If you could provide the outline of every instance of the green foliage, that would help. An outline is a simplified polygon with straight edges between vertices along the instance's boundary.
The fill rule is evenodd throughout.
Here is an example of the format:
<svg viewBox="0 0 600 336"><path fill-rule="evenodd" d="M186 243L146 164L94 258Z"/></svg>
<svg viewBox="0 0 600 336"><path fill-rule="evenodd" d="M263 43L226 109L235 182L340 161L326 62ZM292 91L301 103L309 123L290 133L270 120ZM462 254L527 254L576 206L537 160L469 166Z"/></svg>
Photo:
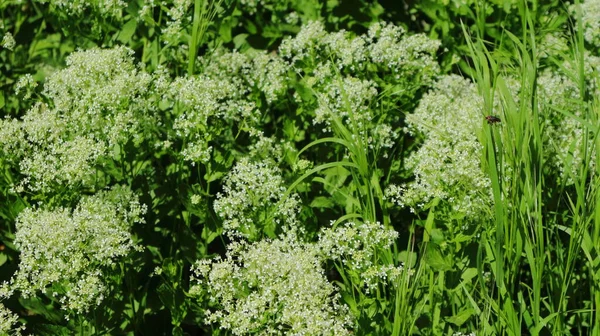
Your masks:
<svg viewBox="0 0 600 336"><path fill-rule="evenodd" d="M0 334L16 335L297 334L324 335L495 335L598 334L600 215L599 155L600 69L598 0L565 5L557 1L424 1L206 0L126 1L0 0Z"/></svg>

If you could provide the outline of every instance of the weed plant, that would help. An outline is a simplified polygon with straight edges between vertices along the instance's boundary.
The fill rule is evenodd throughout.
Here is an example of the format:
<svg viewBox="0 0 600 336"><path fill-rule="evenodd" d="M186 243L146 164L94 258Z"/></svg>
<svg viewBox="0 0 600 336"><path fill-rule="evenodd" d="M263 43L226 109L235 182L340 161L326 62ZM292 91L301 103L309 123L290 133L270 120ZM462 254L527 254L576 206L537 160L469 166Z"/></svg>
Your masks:
<svg viewBox="0 0 600 336"><path fill-rule="evenodd" d="M0 335L248 335L599 335L600 193L598 144L600 101L600 1L567 4L556 1L402 1L148 0L118 1L0 0Z"/></svg>

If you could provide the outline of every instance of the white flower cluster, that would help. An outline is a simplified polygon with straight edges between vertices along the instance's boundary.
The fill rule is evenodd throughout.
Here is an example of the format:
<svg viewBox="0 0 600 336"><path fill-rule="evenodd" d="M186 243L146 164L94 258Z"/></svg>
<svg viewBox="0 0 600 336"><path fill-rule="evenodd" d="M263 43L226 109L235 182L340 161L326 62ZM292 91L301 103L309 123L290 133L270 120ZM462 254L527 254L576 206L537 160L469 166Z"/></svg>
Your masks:
<svg viewBox="0 0 600 336"><path fill-rule="evenodd" d="M352 125L362 137L368 136L367 132L374 116L372 111L369 106L377 96L378 92L374 82L367 80L362 80L352 77L348 77L340 81L333 81L325 85L324 92L315 92L319 98L319 106L315 111L315 116L314 123L324 123L329 128L332 123L332 119L337 118L341 121L346 121Z"/></svg>
<svg viewBox="0 0 600 336"><path fill-rule="evenodd" d="M173 0L171 4L170 4L165 1L161 1L161 6L167 8L166 14L171 19L166 23L166 27L161 30L165 37L165 41L178 41L183 33L183 28L190 25L193 19L191 14L189 12L190 7L194 4L194 0ZM154 5L152 0L151 4Z"/></svg>
<svg viewBox="0 0 600 336"><path fill-rule="evenodd" d="M471 82L456 75L442 77L435 85L434 89L423 97L414 113L407 116L406 120L410 134L424 134L425 140L421 147L407 159L407 168L412 169L415 176L415 181L407 185L403 197L397 203L409 205L414 209L425 207L428 202L436 198L447 201L454 212L468 216L472 219L487 215L492 200L491 183L481 167L481 160L483 147L478 137L481 132L483 113L483 98L479 95L476 87Z"/></svg>
<svg viewBox="0 0 600 336"><path fill-rule="evenodd" d="M405 206L404 201L404 195L406 191L406 187L404 186L399 186L395 184L390 184L385 188L384 193L385 200L399 207L403 207Z"/></svg>
<svg viewBox="0 0 600 336"><path fill-rule="evenodd" d="M199 296L205 295L216 309L207 311L205 323L219 323L221 328L230 330L233 335L245 335L251 332L263 335L351 335L352 319L347 307L339 303L340 297L332 284L327 281L322 266L323 261L319 256L319 251L314 245L299 243L293 234L273 240L268 239L253 243L235 242L229 245L227 253L224 259L198 261L193 269L192 283L195 283L190 292Z"/></svg>
<svg viewBox="0 0 600 336"><path fill-rule="evenodd" d="M395 25L377 22L371 25L367 34L355 37L343 30L335 33L326 33L323 24L317 21L304 25L299 33L293 38L284 39L279 49L281 56L300 70L305 66L314 69L319 69L327 62L332 60L336 68L357 73L367 71L368 62L380 66L379 71L393 74L392 79L408 81L418 85L431 83L436 77L440 70L435 55L440 45L440 41L429 39L424 34L408 35L404 29Z"/></svg>
<svg viewBox="0 0 600 336"><path fill-rule="evenodd" d="M361 139L354 140L362 142L364 146L376 151L381 149L393 147L398 134L393 129L399 118L380 106L380 94L387 90L384 101L405 97L412 100L415 91L432 83L440 71L435 55L440 43L423 35L407 35L404 29L390 24L374 23L369 29L368 34L354 37L348 32L327 33L321 22L311 22L303 27L295 37L284 40L279 49L280 54L302 78L302 82L312 90L318 101L316 107L311 105L310 99L305 102L304 110L314 110L313 124L324 124L324 130L330 133L334 118L348 126L351 132ZM302 99L297 95L298 102L302 105ZM396 101L387 103L395 106Z"/></svg>
<svg viewBox="0 0 600 336"><path fill-rule="evenodd" d="M18 319L19 319L18 315L14 313L7 308L0 302L0 335L21 336L22 334L21 332L25 330L25 326L19 324Z"/></svg>
<svg viewBox="0 0 600 336"><path fill-rule="evenodd" d="M15 85L15 94L19 95L22 91L23 93L23 99L29 99L31 96L34 90L38 85L31 74L26 74L22 76L21 76Z"/></svg>
<svg viewBox="0 0 600 336"><path fill-rule="evenodd" d="M123 47L105 50L95 49L73 53L67 59L67 67L51 75L45 85L43 93L51 102L51 106L40 103L33 106L25 115L22 120L8 119L0 121L0 147L7 160L18 163L25 177L17 187L21 190L26 189L42 192L49 192L57 185L75 186L91 184L95 167L100 158L110 155L115 147L129 142L140 143L145 136L144 129L154 127L152 112L155 108L150 96L152 76L139 70L133 63L132 55L133 51Z"/></svg>
<svg viewBox="0 0 600 336"><path fill-rule="evenodd" d="M567 61L563 70L547 69L540 74L537 81L539 97L538 101L547 139L547 152L558 159L551 161L558 169L568 185L574 182L573 177L579 176L579 170L585 162L589 162L594 169L596 153L593 130L585 128L581 120L586 120L586 107L575 102L580 100L582 94L578 83L580 79L569 74L577 74L575 65ZM586 52L585 57L584 82L589 94L593 96L600 95L598 83L600 71L600 58L591 55ZM588 159L584 157L584 150L587 151ZM583 149L586 141L588 145L587 149Z"/></svg>
<svg viewBox="0 0 600 336"><path fill-rule="evenodd" d="M284 95L287 87L285 80L286 66L278 57L257 52L251 56L234 52L228 53L218 49L211 57L199 59L204 69L201 75L190 77L178 77L169 84L163 99L172 103L176 118L173 127L178 137L185 139L186 144L182 152L183 158L193 163L205 163L210 160L212 148L209 143L216 134L233 137L234 126L251 134L259 132L258 125L262 114L256 103L262 94L269 105Z"/></svg>
<svg viewBox="0 0 600 336"><path fill-rule="evenodd" d="M425 208L430 201L437 199L447 202L454 218L458 215L473 220L492 217L489 209L492 204L491 183L481 167L482 146L480 141L484 101L475 86L468 81L457 76L448 76L441 79L432 91L424 96L414 114L407 116L407 130L413 134L422 134L425 138L424 144L407 160L407 167L414 171L415 181L405 186L389 186L386 190L386 196L392 202L401 206L408 205L414 208ZM567 184L572 183L585 162L591 162L591 167L594 172L596 152L592 130L586 128L581 120L587 120L585 105L576 103L581 100L580 81L585 83L585 94L597 96L600 65L600 58L585 53L584 79L578 78L577 66L571 60L565 60L563 69L548 68L540 72L536 84L540 123L543 127L543 143L546 160L557 168ZM518 80L507 76L506 81L512 97L505 97L519 104L520 84ZM513 169L505 164L501 169L506 173ZM509 182L510 174L505 174L504 181ZM500 107L496 98L494 110ZM588 148L583 147L587 140ZM588 159L583 156L587 151Z"/></svg>
<svg viewBox="0 0 600 336"><path fill-rule="evenodd" d="M371 25L366 40L366 47L369 52L369 58L373 63L378 64L384 69L389 69L397 80L401 80L413 83L413 85L427 85L431 84L438 74L440 69L435 55L441 44L440 41L427 38L424 34L407 35L404 29L394 25L377 22Z"/></svg>
<svg viewBox="0 0 600 336"><path fill-rule="evenodd" d="M3 37L0 43L1 46L7 49L12 51L16 45L16 41L15 41L13 36L10 32L6 32Z"/></svg>
<svg viewBox="0 0 600 336"><path fill-rule="evenodd" d="M287 188L279 170L272 161L266 160L254 162L247 158L242 158L234 167L225 179L222 193L217 194L217 199L214 204L214 210L223 220L223 228L226 233L233 236L240 236L254 240L261 237L265 233L274 238L276 230L295 230L297 226L297 215L300 209L300 199L295 193L284 199L283 198Z"/></svg>
<svg viewBox="0 0 600 336"><path fill-rule="evenodd" d="M582 23L584 30L583 34L586 41L592 45L596 47L600 47L600 0L586 0L581 3ZM575 5L571 5L570 9L574 16L576 10Z"/></svg>
<svg viewBox="0 0 600 336"><path fill-rule="evenodd" d="M95 0L91 1L87 0L37 0L37 2L44 4L49 3L51 7L64 12L69 15L80 15L84 14L86 10L91 9L97 12L103 16L120 18L123 10L127 7L127 3L122 0Z"/></svg>
<svg viewBox="0 0 600 336"><path fill-rule="evenodd" d="M393 281L402 273L403 267L385 263L390 261L377 260L379 253L388 248L398 236L397 232L390 228L386 228L378 222L367 222L363 223L347 222L342 227L328 228L319 233L318 247L325 258L336 261L341 261L345 269L359 277L366 289L367 293L373 290L382 282Z"/></svg>
<svg viewBox="0 0 600 336"><path fill-rule="evenodd" d="M284 96L288 85L287 78L288 65L279 57L272 53L267 53L263 51L252 50L243 54L236 51L229 52L222 48L218 48L210 57L202 57L200 61L203 65L203 74L208 77L231 81L235 85L250 93L258 92L264 94L267 103L270 104Z"/></svg>
<svg viewBox="0 0 600 336"><path fill-rule="evenodd" d="M68 312L81 313L86 312L94 305L100 304L107 292L107 287L103 271L108 271L135 248L129 229L136 223L143 223L146 206L140 204L136 196L126 187L116 186L109 190L100 192L92 196L85 196L73 211L62 207L53 209L37 208L26 208L17 216L15 244L21 253L18 271L11 280L0 287L0 297L10 297L14 291L18 291L25 298L33 296L40 291L48 295L56 297Z"/></svg>

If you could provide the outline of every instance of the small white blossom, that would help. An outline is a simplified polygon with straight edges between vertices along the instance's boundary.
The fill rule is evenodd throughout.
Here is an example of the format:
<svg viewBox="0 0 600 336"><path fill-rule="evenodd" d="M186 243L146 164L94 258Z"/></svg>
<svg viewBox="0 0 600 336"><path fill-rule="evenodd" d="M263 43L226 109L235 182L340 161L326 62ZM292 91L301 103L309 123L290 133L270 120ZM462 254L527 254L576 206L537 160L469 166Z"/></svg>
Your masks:
<svg viewBox="0 0 600 336"><path fill-rule="evenodd" d="M72 53L67 59L67 67L52 74L44 86L43 94L52 104L37 103L25 113L22 119L3 120L0 135L0 149L7 160L19 166L24 177L19 184L20 189L49 193L58 185L70 187L93 185L98 162L104 158L114 158L117 148L131 142L138 144L153 134L147 131L156 127L154 112L157 108L153 100L152 75L143 72L133 64L132 50L122 47L104 50L96 49ZM31 76L25 76L18 83L17 90L33 84Z"/></svg>
<svg viewBox="0 0 600 336"><path fill-rule="evenodd" d="M204 294L215 308L208 311L205 318L206 324L219 323L220 328L229 330L233 335L244 335L260 329L264 335L351 335L352 319L347 307L339 303L341 298L332 284L326 279L318 251L313 245L299 243L294 236L289 235L273 240L264 240L253 243L238 241L231 244L224 259L206 260L198 261L193 269L192 281L194 285L189 292L200 296Z"/></svg>
<svg viewBox="0 0 600 336"><path fill-rule="evenodd" d="M252 162L247 158L242 158L234 167L225 179L222 193L217 194L217 199L214 204L215 211L223 220L223 228L225 233L235 236L240 235L247 238L255 239L262 236L263 231L272 236L275 230L293 228L297 226L297 215L300 205L299 197L293 194L284 199L286 185L279 171L271 161Z"/></svg>
<svg viewBox="0 0 600 336"><path fill-rule="evenodd" d="M53 209L37 208L26 208L17 216L15 244L20 251L19 269L10 282L0 287L0 296L9 297L15 291L19 291L22 297L31 297L39 292L50 293L59 298L63 308L69 312L80 313L87 312L89 308L100 303L107 292L106 279L101 270L108 270L131 252L134 248L130 230L135 223L142 223L146 209L127 187L117 186L108 191L102 191L95 195L83 197L74 211L61 207Z"/></svg>
<svg viewBox="0 0 600 336"><path fill-rule="evenodd" d="M30 98L33 91L37 86L38 85L37 83L30 74L26 74L22 76L21 76L15 85L15 94L18 94L17 95L22 91L24 91L23 98L24 99L28 99Z"/></svg>
<svg viewBox="0 0 600 336"><path fill-rule="evenodd" d="M597 47L600 47L600 20L598 19L600 16L600 0L586 0L581 3L582 23L584 30L583 34L586 41L591 44ZM570 9L574 17L576 10L575 5L571 5Z"/></svg>
<svg viewBox="0 0 600 336"><path fill-rule="evenodd" d="M480 160L483 148L477 135L481 132L483 100L472 83L465 79L453 75L444 77L435 85L433 90L424 96L415 112L407 116L408 131L414 134L422 134L426 137L423 145L408 158L407 167L413 170L415 181L407 185L398 203L417 208L425 207L426 203L436 198L448 202L454 212L475 218L479 216L488 217L492 199L491 182L482 169Z"/></svg>
<svg viewBox="0 0 600 336"><path fill-rule="evenodd" d="M25 326L21 325L18 320L19 316L11 311L7 308L0 302L0 335L21 336L23 331L25 330Z"/></svg>
<svg viewBox="0 0 600 336"><path fill-rule="evenodd" d="M12 51L16 45L16 40L15 42L14 38L10 32L6 32L2 39L2 40L0 43L1 46L7 49Z"/></svg>
<svg viewBox="0 0 600 336"><path fill-rule="evenodd" d="M360 223L348 222L343 225L335 228L328 228L319 232L319 239L317 246L325 258L342 262L345 268L359 276L366 289L367 293L376 288L379 283L386 283L389 281L393 281L402 273L403 267L390 264L381 264L377 263L375 258L380 251L388 248L394 241L398 237L398 233L392 229L386 228L378 222L370 222Z"/></svg>
<svg viewBox="0 0 600 336"><path fill-rule="evenodd" d="M122 0L91 0L93 1L85 0L37 0L37 2L44 3L50 3L51 8L55 10L63 11L67 14L72 15L82 15L89 7L103 16L117 17L117 18L121 17L123 9L126 9L127 3Z"/></svg>

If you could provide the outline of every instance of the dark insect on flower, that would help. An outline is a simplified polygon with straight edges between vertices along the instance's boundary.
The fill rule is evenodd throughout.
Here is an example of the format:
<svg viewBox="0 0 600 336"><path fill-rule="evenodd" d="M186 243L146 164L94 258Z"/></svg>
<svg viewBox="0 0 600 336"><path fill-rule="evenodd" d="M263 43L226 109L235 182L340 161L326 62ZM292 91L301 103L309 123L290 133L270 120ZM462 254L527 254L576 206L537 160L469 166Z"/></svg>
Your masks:
<svg viewBox="0 0 600 336"><path fill-rule="evenodd" d="M499 117L490 115L488 116L486 116L485 119L487 120L488 124L493 124L498 123L502 120Z"/></svg>

